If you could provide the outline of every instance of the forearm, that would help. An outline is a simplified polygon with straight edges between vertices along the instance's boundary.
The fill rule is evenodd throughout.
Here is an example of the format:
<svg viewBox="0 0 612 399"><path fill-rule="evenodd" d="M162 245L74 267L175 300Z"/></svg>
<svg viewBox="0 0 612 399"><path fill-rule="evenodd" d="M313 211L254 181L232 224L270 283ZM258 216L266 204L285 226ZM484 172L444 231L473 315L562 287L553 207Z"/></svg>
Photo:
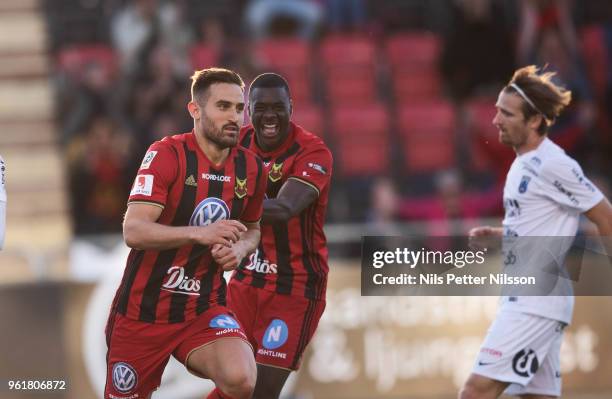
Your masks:
<svg viewBox="0 0 612 399"><path fill-rule="evenodd" d="M292 213L290 204L288 204L286 200L280 199L264 199L263 210L262 223L270 224L277 223L282 223L286 222L293 216Z"/></svg>
<svg viewBox="0 0 612 399"><path fill-rule="evenodd" d="M257 247L259 243L261 235L259 227L254 227L250 226L246 232L242 236L239 241L238 241L233 245L238 251L240 255L241 259L247 256L253 252Z"/></svg>
<svg viewBox="0 0 612 399"><path fill-rule="evenodd" d="M193 238L195 231L198 227L186 226L169 226L160 224L156 222L152 222L141 220L134 220L123 224L123 233L126 244L131 248L143 250L162 250L174 248L195 243Z"/></svg>

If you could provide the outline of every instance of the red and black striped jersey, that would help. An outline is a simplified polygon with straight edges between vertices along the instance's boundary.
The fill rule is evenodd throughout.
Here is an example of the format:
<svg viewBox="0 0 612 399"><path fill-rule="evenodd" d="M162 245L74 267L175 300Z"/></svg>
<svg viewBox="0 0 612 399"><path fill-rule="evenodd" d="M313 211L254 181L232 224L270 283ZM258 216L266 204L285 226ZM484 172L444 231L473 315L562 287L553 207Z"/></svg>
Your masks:
<svg viewBox="0 0 612 399"><path fill-rule="evenodd" d="M233 219L249 222L256 222L260 220L267 176L261 160L252 151L239 147L234 147L222 165L214 165L196 143L195 132L167 137L151 145L143 160L130 195L128 204L143 203L155 205L164 208L157 223L174 226L206 226L218 220ZM153 323L175 323L190 320L216 304L225 304L226 286L222 270L213 260L208 246L196 244L165 250L131 250L121 283L115 297L112 310L132 319Z"/></svg>
<svg viewBox="0 0 612 399"><path fill-rule="evenodd" d="M282 146L270 153L263 152L257 145L254 131L251 125L241 129L240 144L252 150L262 158L268 171L267 198L272 199L276 197L280 189L288 179L295 179L314 188L319 194L317 200L299 214L293 217L286 223L264 224L261 227L262 238L257 251L244 261L232 277L249 285L287 295L302 296L311 299L325 299L328 269L328 251L323 228L328 200L333 161L331 152L321 139L298 125L291 123L289 136Z"/></svg>

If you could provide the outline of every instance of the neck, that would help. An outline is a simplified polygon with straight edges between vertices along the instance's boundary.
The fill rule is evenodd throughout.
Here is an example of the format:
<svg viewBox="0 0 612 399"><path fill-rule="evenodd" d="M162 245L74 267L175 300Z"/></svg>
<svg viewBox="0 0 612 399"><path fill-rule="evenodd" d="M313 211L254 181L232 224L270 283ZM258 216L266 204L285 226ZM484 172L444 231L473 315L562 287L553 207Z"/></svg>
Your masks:
<svg viewBox="0 0 612 399"><path fill-rule="evenodd" d="M216 165L223 163L228 156L231 148L227 147L225 148L221 148L215 143L205 137L203 132L199 132L198 130L195 130L195 136L197 144L211 162Z"/></svg>
<svg viewBox="0 0 612 399"><path fill-rule="evenodd" d="M535 134L528 136L528 138L522 145L514 147L515 152L520 156L530 151L537 149L542 142L543 142L546 137L546 135Z"/></svg>

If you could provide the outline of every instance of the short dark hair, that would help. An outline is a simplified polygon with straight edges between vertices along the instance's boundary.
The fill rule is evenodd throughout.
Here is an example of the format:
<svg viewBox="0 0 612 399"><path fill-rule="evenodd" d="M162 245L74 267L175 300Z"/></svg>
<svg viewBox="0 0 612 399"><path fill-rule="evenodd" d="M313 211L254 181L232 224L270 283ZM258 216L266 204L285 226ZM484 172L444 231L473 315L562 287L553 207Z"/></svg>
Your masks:
<svg viewBox="0 0 612 399"><path fill-rule="evenodd" d="M192 84L191 85L191 95L193 102L197 99L203 102L207 99L207 92L211 85L218 83L223 83L236 84L242 89L244 89L244 83L239 74L229 69L213 67L211 68L200 70L196 70L191 77Z"/></svg>
<svg viewBox="0 0 612 399"><path fill-rule="evenodd" d="M554 83L551 79L557 74L554 72L544 72L535 65L529 65L519 69L515 72L511 80L503 90L507 93L515 93L523 98L523 104L522 111L525 118L526 119L539 114L543 115L543 120L537 130L540 135L544 135L555 120L569 104L572 97L572 92ZM530 104L513 85L517 86L532 103Z"/></svg>
<svg viewBox="0 0 612 399"><path fill-rule="evenodd" d="M291 96L290 91L288 83L285 78L278 74L269 72L271 73L264 73L257 76L251 83L249 87L249 98L253 90L257 88L284 88L290 98Z"/></svg>

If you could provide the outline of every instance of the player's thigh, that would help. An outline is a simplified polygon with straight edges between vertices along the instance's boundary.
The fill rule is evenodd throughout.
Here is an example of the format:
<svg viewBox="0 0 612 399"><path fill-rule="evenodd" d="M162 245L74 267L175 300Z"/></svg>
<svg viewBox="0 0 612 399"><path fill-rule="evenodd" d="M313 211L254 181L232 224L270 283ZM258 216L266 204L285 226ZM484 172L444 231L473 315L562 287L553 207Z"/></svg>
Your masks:
<svg viewBox="0 0 612 399"><path fill-rule="evenodd" d="M260 290L260 300L253 335L256 341L256 363L295 371L299 368L302 356L308 344L312 338L325 308L325 301L308 299L303 297L281 295Z"/></svg>
<svg viewBox="0 0 612 399"><path fill-rule="evenodd" d="M459 398L462 399L471 399L475 398L484 399L491 399L499 397L509 384L506 382L495 380L472 372L466 381L460 393Z"/></svg>
<svg viewBox="0 0 612 399"><path fill-rule="evenodd" d="M252 348L244 339L235 337L222 338L196 349L190 353L186 360L186 365L189 370L201 376L212 379L218 385L231 385L242 384L246 381L250 383L254 384L257 374Z"/></svg>
<svg viewBox="0 0 612 399"><path fill-rule="evenodd" d="M177 331L179 327L146 323L128 319L120 315L115 315L113 323L109 323L107 342L109 346L107 358L107 377L105 391L105 397L115 396L120 397L135 395L142 397L147 397L159 386L163 372L172 352Z"/></svg>
<svg viewBox="0 0 612 399"><path fill-rule="evenodd" d="M227 307L234 312L250 343L255 347L255 341L253 337L253 328L255 321L257 309L257 297L258 289L242 283L234 278L233 277L228 285L227 302Z"/></svg>
<svg viewBox="0 0 612 399"><path fill-rule="evenodd" d="M201 377L215 379L216 373L224 370L225 363L237 362L238 370L244 372L250 368L255 369L253 355L253 351L241 326L233 312L225 306L214 306L198 316L182 333L180 342L173 354L177 360L185 365L189 371ZM221 349L226 350L225 354Z"/></svg>

